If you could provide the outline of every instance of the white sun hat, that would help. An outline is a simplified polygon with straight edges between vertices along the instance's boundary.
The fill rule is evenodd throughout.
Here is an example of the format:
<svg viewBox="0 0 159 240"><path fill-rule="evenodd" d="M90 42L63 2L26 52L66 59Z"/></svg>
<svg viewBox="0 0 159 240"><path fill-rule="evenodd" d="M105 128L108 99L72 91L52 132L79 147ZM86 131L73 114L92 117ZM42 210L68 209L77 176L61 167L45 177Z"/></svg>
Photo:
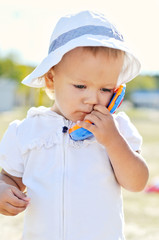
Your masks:
<svg viewBox="0 0 159 240"><path fill-rule="evenodd" d="M49 71L50 68L59 63L65 53L77 47L86 46L99 46L117 49L124 51L125 55L123 67L118 79L117 85L129 82L140 73L140 63L138 59L134 55L126 44L122 36L113 24L109 22L103 14L98 13L90 11L82 11L78 13L73 15L68 15L60 19L57 23L51 37L48 55L35 69L32 73L25 77L22 83L28 86L38 88L45 87L45 80L42 76Z"/></svg>

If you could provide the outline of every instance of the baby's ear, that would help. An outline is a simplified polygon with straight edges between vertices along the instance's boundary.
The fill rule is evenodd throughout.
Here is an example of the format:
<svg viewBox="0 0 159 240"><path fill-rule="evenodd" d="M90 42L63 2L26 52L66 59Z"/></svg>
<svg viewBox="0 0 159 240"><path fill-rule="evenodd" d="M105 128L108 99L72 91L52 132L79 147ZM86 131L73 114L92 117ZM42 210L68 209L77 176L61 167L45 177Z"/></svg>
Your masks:
<svg viewBox="0 0 159 240"><path fill-rule="evenodd" d="M53 80L54 76L54 71L52 67L45 75L45 83L47 88L52 90L53 88L54 90L54 78Z"/></svg>

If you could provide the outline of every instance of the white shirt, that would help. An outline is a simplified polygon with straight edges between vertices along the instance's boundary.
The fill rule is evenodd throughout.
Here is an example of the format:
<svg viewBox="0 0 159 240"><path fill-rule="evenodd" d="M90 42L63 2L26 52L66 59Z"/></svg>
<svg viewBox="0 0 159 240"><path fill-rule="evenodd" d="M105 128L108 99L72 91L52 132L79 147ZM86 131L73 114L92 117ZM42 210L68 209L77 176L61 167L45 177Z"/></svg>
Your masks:
<svg viewBox="0 0 159 240"><path fill-rule="evenodd" d="M0 144L0 166L11 175L22 178L23 183L27 186L27 195L32 199L25 213L23 240L124 240L123 227L123 215L121 189L115 178L106 150L103 146L96 141L95 137L81 141L76 142L69 138L69 134L62 132L63 126L72 127L73 123L47 108L43 107L31 108L28 113L27 118L22 121L17 120L11 123ZM142 140L136 129L132 124L125 113L113 114L120 132L134 151L140 150Z"/></svg>

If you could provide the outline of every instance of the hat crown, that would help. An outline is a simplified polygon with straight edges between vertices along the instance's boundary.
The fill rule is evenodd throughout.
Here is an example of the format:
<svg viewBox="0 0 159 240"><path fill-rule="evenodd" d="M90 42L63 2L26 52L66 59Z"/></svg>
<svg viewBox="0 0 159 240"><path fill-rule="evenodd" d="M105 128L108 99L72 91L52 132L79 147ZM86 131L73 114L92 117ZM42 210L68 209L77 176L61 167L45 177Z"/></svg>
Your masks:
<svg viewBox="0 0 159 240"><path fill-rule="evenodd" d="M55 27L50 39L50 44L57 38L61 35L74 29L84 26L101 26L109 28L120 35L121 35L114 25L109 22L106 18L104 14L99 13L91 11L86 11L88 10L84 11L83 11L76 14L70 14L60 18Z"/></svg>
<svg viewBox="0 0 159 240"><path fill-rule="evenodd" d="M102 35L106 37L104 38L110 38L115 39L121 41L123 41L123 37L119 32L114 25L109 22L103 14L93 12L89 11L83 11L74 15L68 15L64 17L61 18L57 23L54 30L50 40L50 44L48 53L52 52L53 51L70 41L83 35L87 35L92 37L92 35Z"/></svg>

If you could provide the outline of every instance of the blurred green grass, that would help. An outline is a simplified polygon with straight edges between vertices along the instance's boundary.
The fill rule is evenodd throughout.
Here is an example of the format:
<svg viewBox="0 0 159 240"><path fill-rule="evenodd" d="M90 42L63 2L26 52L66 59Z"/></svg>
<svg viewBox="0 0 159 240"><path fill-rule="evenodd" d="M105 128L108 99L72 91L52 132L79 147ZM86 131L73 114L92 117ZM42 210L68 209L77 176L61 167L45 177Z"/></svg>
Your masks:
<svg viewBox="0 0 159 240"><path fill-rule="evenodd" d="M27 110L27 108L16 108L12 111L0 112L0 140L1 140L5 131L8 127L9 123L17 119L22 120L24 118L25 118Z"/></svg>
<svg viewBox="0 0 159 240"><path fill-rule="evenodd" d="M159 223L159 194L148 194L143 191L139 193L134 193L123 190L124 209L125 217L125 232L127 240L138 240L136 239L145 240L159 240L159 229L158 231ZM128 108L126 111L128 115L142 136L143 140L142 155L146 160L149 167L150 173L149 183L151 183L155 177L159 177L159 148L158 150L159 142L159 110L147 109L140 109ZM23 119L26 115L27 109L16 109L11 112L0 113L0 139L1 139L10 122L16 119ZM22 218L21 214L18 218Z"/></svg>
<svg viewBox="0 0 159 240"><path fill-rule="evenodd" d="M126 224L125 227L125 233L128 240L134 240L138 239L143 240L159 240L159 194L155 193L148 194L143 191L139 193L134 193L123 190L124 207L125 219ZM148 165L150 173L148 184L152 183L156 177L159 179L159 110L149 109L128 109L127 113L138 130L143 137L143 141L142 154L146 161Z"/></svg>

